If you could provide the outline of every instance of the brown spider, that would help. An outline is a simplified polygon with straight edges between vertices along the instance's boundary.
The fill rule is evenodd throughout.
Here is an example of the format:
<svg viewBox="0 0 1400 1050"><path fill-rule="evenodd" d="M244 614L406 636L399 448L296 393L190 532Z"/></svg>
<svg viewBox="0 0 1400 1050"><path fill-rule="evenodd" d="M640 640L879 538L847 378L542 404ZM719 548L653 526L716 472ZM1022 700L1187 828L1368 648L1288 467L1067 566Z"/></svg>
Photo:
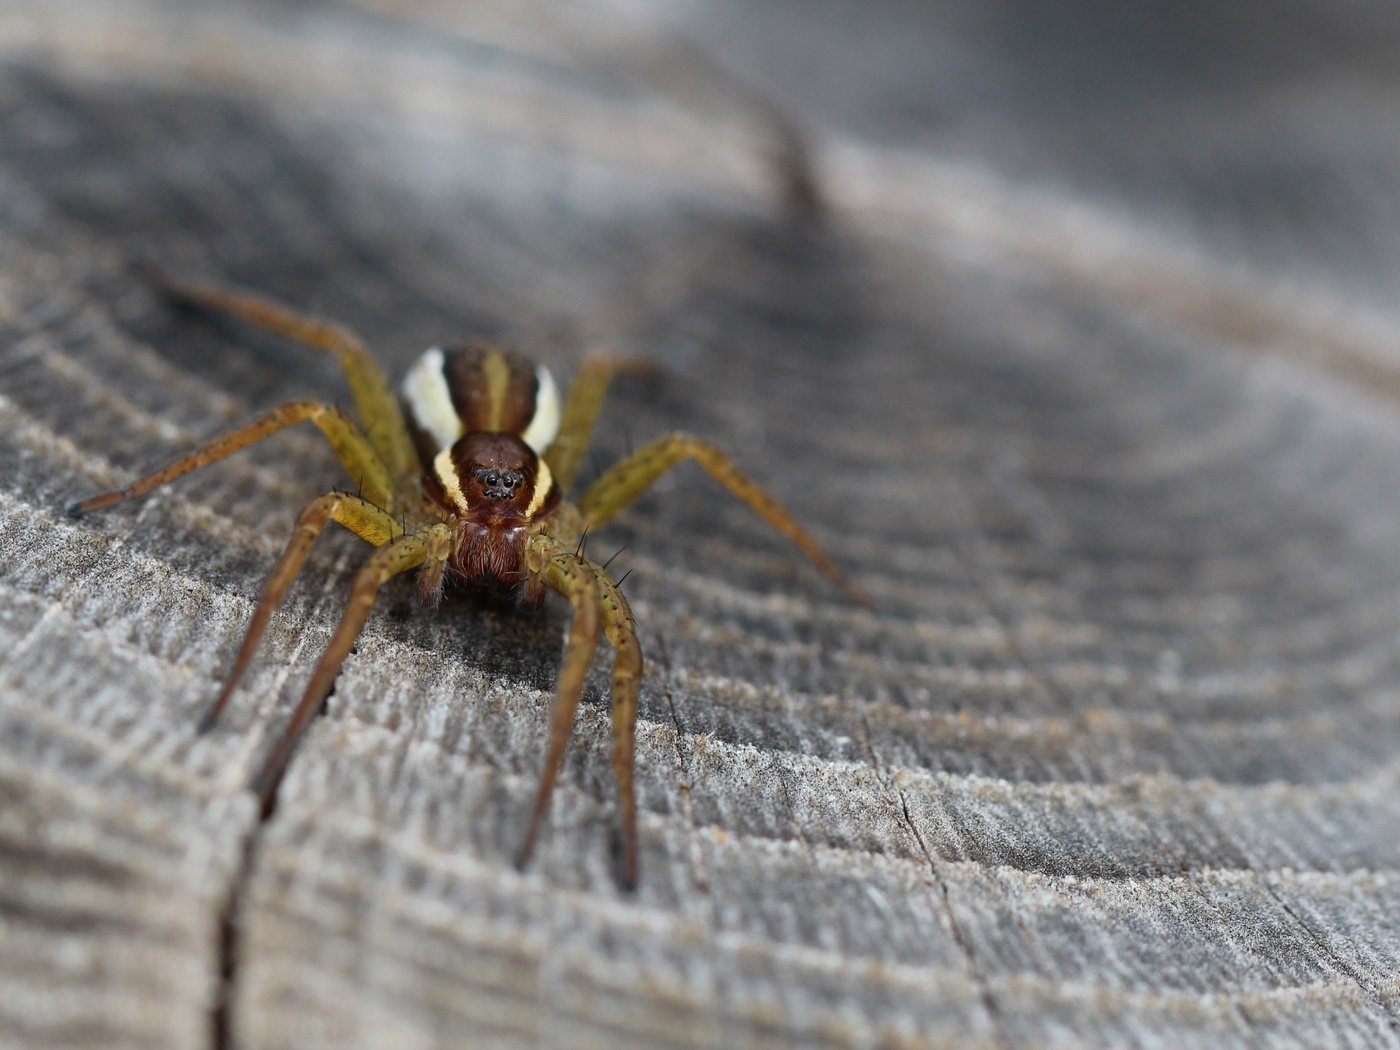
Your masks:
<svg viewBox="0 0 1400 1050"><path fill-rule="evenodd" d="M160 277L157 281L174 299L242 320L335 356L349 382L360 424L334 405L310 400L290 401L207 443L125 488L88 498L68 508L75 515L137 496L302 421L312 421L323 433L360 493L334 491L316 498L300 514L293 537L267 581L227 679L201 723L201 732L212 727L247 668L267 624L326 524L333 520L377 548L355 576L346 608L285 730L251 786L268 802L302 731L318 710L366 619L381 585L396 575L417 569L417 599L436 604L446 581L516 593L524 606L539 605L547 587L566 597L574 609L550 722L547 749L529 825L516 861L527 863L544 817L600 632L614 647L612 687L612 764L619 790L623 882L632 887L638 875L634 779L635 707L643 661L628 603L604 568L583 555L581 537L617 515L671 466L689 457L784 536L859 603L870 604L787 511L708 442L679 432L663 436L616 463L572 503L562 498L579 466L610 380L627 362L610 356L585 359L561 404L551 373L508 351L482 346L428 350L409 370L401 387L402 405L366 348L350 331L250 294Z"/></svg>

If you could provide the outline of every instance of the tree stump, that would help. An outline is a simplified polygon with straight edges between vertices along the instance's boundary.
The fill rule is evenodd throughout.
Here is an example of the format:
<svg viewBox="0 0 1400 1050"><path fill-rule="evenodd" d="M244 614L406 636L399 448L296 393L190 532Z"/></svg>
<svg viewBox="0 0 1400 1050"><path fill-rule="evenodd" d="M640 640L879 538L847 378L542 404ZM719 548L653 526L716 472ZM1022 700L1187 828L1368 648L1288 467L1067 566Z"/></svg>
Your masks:
<svg viewBox="0 0 1400 1050"><path fill-rule="evenodd" d="M0 9L0 444L0 1045L22 1048L1392 1046L1400 1042L1397 751L1400 747L1400 364L1393 310L1400 145L1384 103L1396 90L1394 19L1312 2L1104 11L1006 2L967 7L795 5L329 3L278 5L55 0ZM681 469L590 545L619 548L648 660L638 728L643 879L633 895L615 885L606 667L595 668L536 862L512 867L538 774L567 607L527 616L458 596L432 612L389 590L265 814L246 787L337 618L363 546L342 534L318 546L217 732L195 733L301 504L344 481L316 433L290 432L134 503L72 521L62 510L283 399L345 394L330 364L282 342L170 307L139 276L150 259L186 276L248 286L354 327L395 371L430 344L473 336L515 344L563 375L591 348L649 357L658 373L618 384L600 429L599 464L671 428L711 437L793 509L877 602L856 608L696 470Z"/></svg>

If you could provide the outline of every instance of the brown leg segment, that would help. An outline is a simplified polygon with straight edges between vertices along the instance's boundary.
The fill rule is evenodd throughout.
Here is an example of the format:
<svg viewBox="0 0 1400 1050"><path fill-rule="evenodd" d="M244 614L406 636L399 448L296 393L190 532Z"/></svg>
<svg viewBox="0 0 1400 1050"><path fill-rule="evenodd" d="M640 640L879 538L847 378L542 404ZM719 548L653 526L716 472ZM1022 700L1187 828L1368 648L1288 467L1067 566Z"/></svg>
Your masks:
<svg viewBox="0 0 1400 1050"><path fill-rule="evenodd" d="M397 399L384 373L355 334L341 326L293 310L266 297L242 291L174 279L157 270L152 275L160 288L175 299L232 317L337 357L351 390L356 409L371 444L393 480L401 485L416 478L420 467Z"/></svg>
<svg viewBox="0 0 1400 1050"><path fill-rule="evenodd" d="M392 497L389 476L382 461L351 418L335 406L315 401L294 401L279 406L247 423L208 441L191 452L120 490L104 493L70 505L67 512L77 515L142 495L186 473L219 461L279 431L308 420L322 430L350 478L356 483L367 500L381 507L389 507Z"/></svg>
<svg viewBox="0 0 1400 1050"><path fill-rule="evenodd" d="M600 633L600 604L596 577L585 561L555 541L543 536L535 536L527 549L527 566L532 573L542 576L546 584L570 600L574 613L568 635L564 660L559 675L552 712L545 758L527 832L516 857L517 866L523 868L530 859L544 815L547 811L568 738L571 733L580 696Z"/></svg>
<svg viewBox="0 0 1400 1050"><path fill-rule="evenodd" d="M637 812L634 780L637 697L643 662L630 607L618 588L602 567L590 562L589 566L595 575L604 615L606 635L614 650L611 697L612 739L612 765L618 789L619 821L621 832L623 886L627 889L635 888L638 875Z"/></svg>
<svg viewBox="0 0 1400 1050"><path fill-rule="evenodd" d="M687 458L693 459L712 477L771 526L790 540L810 561L841 586L851 599L868 608L874 604L867 595L848 580L815 540L793 517L790 512L752 480L736 468L727 455L711 443L684 433L673 433L650 443L619 462L597 479L577 502L590 528L605 523L630 504L670 467Z"/></svg>
<svg viewBox="0 0 1400 1050"><path fill-rule="evenodd" d="M380 546L402 533L399 523L387 513L362 498L345 493L331 493L316 499L304 509L298 519L295 531L279 561L267 580L230 671L219 694L200 721L199 732L212 729L246 670L273 612L280 604L318 537L328 522L334 520L375 546Z"/></svg>
<svg viewBox="0 0 1400 1050"><path fill-rule="evenodd" d="M394 576L407 572L427 562L446 560L451 551L452 529L444 523L420 532L401 536L378 548L356 575L345 611L317 665L276 747L253 782L253 790L267 804L300 736L323 702L344 660L365 622L381 586Z"/></svg>

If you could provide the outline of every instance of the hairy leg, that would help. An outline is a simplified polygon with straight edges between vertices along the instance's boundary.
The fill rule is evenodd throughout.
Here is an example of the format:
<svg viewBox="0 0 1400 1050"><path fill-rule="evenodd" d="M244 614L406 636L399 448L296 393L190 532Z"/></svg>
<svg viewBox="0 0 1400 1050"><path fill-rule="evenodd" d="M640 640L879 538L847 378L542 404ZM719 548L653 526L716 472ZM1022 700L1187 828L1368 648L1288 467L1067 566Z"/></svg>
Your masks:
<svg viewBox="0 0 1400 1050"><path fill-rule="evenodd" d="M334 520L377 547L402 534L400 523L386 512L364 499L347 493L331 493L317 498L302 511L288 545L266 582L237 654L220 692L203 717L199 727L201 732L212 729L246 670L273 612L280 604L318 537L328 522Z"/></svg>
<svg viewBox="0 0 1400 1050"><path fill-rule="evenodd" d="M684 433L673 433L650 443L617 463L594 482L577 503L589 528L606 523L636 499L664 472L682 460L693 459L712 477L772 527L790 540L810 561L841 586L851 599L869 608L873 603L866 594L849 581L816 541L793 517L790 512L752 480L736 468L730 458L713 444Z"/></svg>
<svg viewBox="0 0 1400 1050"><path fill-rule="evenodd" d="M274 751L264 764L253 784L253 789L265 803L270 797L300 736L323 702L343 662L364 624L382 585L393 577L425 564L448 559L452 543L452 529L444 523L419 532L400 536L379 547L356 575L345 610L302 695Z"/></svg>
<svg viewBox="0 0 1400 1050"><path fill-rule="evenodd" d="M550 538L540 535L532 538L527 549L527 568L532 574L543 578L545 584L569 599L574 611L552 711L545 757L527 832L516 857L517 866L524 867L531 856L543 818L547 810L567 742L571 733L580 696L600 633L600 605L596 577L583 558Z"/></svg>
<svg viewBox="0 0 1400 1050"><path fill-rule="evenodd" d="M104 493L70 505L67 512L77 515L142 495L186 473L219 461L279 431L308 420L314 423L325 435L350 478L356 483L367 500L381 507L390 507L392 494L390 477L382 461L351 418L334 406L318 401L295 401L278 406L253 420L206 442L191 452L122 489Z"/></svg>
<svg viewBox="0 0 1400 1050"><path fill-rule="evenodd" d="M544 456L561 491L567 491L590 442L596 421L613 378L620 372L636 374L649 371L651 367L647 362L611 355L599 355L585 359L572 379L567 390L558 433Z"/></svg>
<svg viewBox="0 0 1400 1050"><path fill-rule="evenodd" d="M398 402L389 381L361 341L346 328L294 310L262 295L205 284L177 280L156 269L152 277L160 288L175 299L235 318L336 356L350 386L356 409L370 442L395 483L401 487L418 476L419 463Z"/></svg>
<svg viewBox="0 0 1400 1050"><path fill-rule="evenodd" d="M630 607L617 586L602 567L588 562L595 576L603 611L606 636L614 650L611 697L612 739L612 766L618 790L624 888L634 888L638 877L637 814L634 778L637 698L643 660Z"/></svg>

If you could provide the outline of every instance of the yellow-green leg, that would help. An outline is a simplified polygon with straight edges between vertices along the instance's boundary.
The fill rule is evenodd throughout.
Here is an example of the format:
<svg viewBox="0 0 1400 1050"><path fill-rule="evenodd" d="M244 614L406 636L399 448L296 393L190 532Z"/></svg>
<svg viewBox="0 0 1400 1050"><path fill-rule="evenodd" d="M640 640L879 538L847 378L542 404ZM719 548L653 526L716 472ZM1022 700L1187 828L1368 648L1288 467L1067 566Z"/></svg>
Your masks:
<svg viewBox="0 0 1400 1050"><path fill-rule="evenodd" d="M617 784L621 835L623 884L629 889L635 887L638 873L637 810L634 778L637 698L643 663L632 614L626 599L602 567L590 562L589 566L595 574L607 638L614 650L611 697L612 739L612 767Z"/></svg>
<svg viewBox="0 0 1400 1050"><path fill-rule="evenodd" d="M142 495L186 473L221 460L244 448L277 432L304 421L311 421L323 432L350 478L355 482L366 499L379 507L388 508L392 500L391 480L383 462L351 418L335 406L315 401L295 401L278 406L253 420L207 442L161 469L142 478L123 489L107 492L70 505L68 513L76 515Z"/></svg>
<svg viewBox="0 0 1400 1050"><path fill-rule="evenodd" d="M254 781L253 789L265 802L274 789L300 736L323 702L343 662L364 624L382 585L393 577L429 563L450 557L453 536L451 527L438 523L423 531L401 536L379 547L356 575L346 607L331 639L321 656L277 746Z"/></svg>
<svg viewBox="0 0 1400 1050"><path fill-rule="evenodd" d="M527 548L527 569L569 600L574 614L569 630L564 659L558 678L544 761L528 828L516 858L517 866L524 867L530 858L544 817L547 811L586 677L600 635L600 603L596 576L583 558L546 536L538 535L531 539Z"/></svg>
<svg viewBox="0 0 1400 1050"><path fill-rule="evenodd" d="M871 599L849 581L811 535L794 519L790 512L752 480L736 468L730 458L713 444L685 433L672 433L650 443L619 462L597 479L577 502L589 529L609 521L641 495L664 472L682 460L693 459L712 477L772 527L790 540L810 561L841 586L852 600L869 608Z"/></svg>
<svg viewBox="0 0 1400 1050"><path fill-rule="evenodd" d="M590 443L596 421L613 378L620 372L644 373L652 367L644 361L612 355L600 355L585 359L570 382L562 411L558 433L544 456L556 483L566 492Z"/></svg>
<svg viewBox="0 0 1400 1050"><path fill-rule="evenodd" d="M230 671L218 696L200 722L200 732L212 729L246 670L273 612L280 604L318 537L329 521L335 521L375 546L380 546L403 533L398 521L381 509L362 498L346 493L330 493L313 500L299 516L295 530L283 554L267 580Z"/></svg>
<svg viewBox="0 0 1400 1050"><path fill-rule="evenodd" d="M398 402L389 381L361 341L351 332L342 326L298 312L262 295L176 279L156 270L154 277L161 289L177 299L257 326L336 357L349 384L358 415L370 442L393 480L400 484L400 491L407 491L407 482L415 479L421 469Z"/></svg>

